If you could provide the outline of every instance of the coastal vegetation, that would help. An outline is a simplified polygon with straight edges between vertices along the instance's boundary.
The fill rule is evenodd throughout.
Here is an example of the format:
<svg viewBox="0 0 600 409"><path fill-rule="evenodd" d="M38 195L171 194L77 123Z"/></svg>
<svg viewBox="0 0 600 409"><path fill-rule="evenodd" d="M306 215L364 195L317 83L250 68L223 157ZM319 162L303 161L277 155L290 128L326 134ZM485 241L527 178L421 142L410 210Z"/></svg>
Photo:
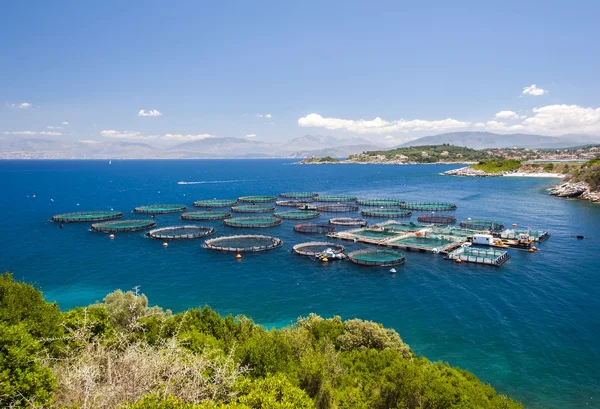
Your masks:
<svg viewBox="0 0 600 409"><path fill-rule="evenodd" d="M226 408L494 408L510 409L523 407L518 403L497 393L470 373L442 362L432 362L415 354L396 332L374 322L357 319L343 320L339 317L325 319L313 314L285 328L267 330L246 317L222 317L208 307L191 309L178 315L158 307L150 307L145 296L136 292L114 291L97 304L62 312L55 303L46 302L41 293L31 285L14 280L11 274L0 274L0 407L161 409Z"/></svg>
<svg viewBox="0 0 600 409"><path fill-rule="evenodd" d="M521 165L521 161L513 159L494 158L480 161L476 164L472 165L472 168L483 171L487 173L496 173L509 171L515 171L520 169Z"/></svg>
<svg viewBox="0 0 600 409"><path fill-rule="evenodd" d="M388 150L369 151L359 155L351 155L348 159L349 161L366 162L373 160L393 161L396 160L408 162L429 163L462 161L467 162L477 161L489 157L488 152L446 144L440 145L413 146Z"/></svg>

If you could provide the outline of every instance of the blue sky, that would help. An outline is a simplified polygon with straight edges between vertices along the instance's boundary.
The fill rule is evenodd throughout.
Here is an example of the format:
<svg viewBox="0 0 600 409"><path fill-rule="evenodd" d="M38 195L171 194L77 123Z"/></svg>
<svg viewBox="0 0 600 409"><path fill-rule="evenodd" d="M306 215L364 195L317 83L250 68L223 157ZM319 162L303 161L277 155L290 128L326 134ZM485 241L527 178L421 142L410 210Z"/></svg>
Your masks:
<svg viewBox="0 0 600 409"><path fill-rule="evenodd" d="M210 2L190 1L72 1L34 2L0 1L0 137L47 137L75 140L142 140L154 143L173 143L215 136L237 137L270 141L284 141L305 134L325 134L391 144L415 137L455 130L481 130L559 135L569 133L600 134L600 24L600 2L512 1L333 2L237 1Z"/></svg>

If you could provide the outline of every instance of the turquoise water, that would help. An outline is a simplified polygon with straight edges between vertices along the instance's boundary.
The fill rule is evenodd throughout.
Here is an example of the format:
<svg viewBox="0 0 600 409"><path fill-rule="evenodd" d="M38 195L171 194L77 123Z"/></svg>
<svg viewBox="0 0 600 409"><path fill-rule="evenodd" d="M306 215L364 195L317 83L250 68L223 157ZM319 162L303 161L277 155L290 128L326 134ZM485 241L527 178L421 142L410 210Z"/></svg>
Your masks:
<svg viewBox="0 0 600 409"><path fill-rule="evenodd" d="M555 181L544 179L514 178L450 178L438 174L452 166L432 165L414 166L344 165L294 166L283 160L241 161L113 161L112 166L105 161L0 161L0 238L0 269L14 271L15 277L39 284L48 299L58 301L62 309L92 303L117 288L129 289L138 284L151 302L178 311L207 304L224 314L245 314L267 326L285 325L311 312L375 320L398 330L405 341L419 354L468 369L500 391L523 401L527 407L571 408L597 407L600 400L600 205L549 197L546 191ZM66 224L62 229L48 219L54 214L93 209L122 211L127 219L148 218L131 213L134 207L150 203L183 203L189 206L196 200L315 190L324 195L351 195L359 197L396 197L411 201L440 201L457 203L456 219L496 219L523 227L548 230L552 235L535 254L509 249L512 258L500 268L464 263L458 265L428 253L406 252L407 262L392 276L386 268L359 267L348 262L321 263L289 253L293 245L311 238L292 230L297 221L286 220L279 226L266 229L225 228L220 220L200 223L217 228L217 235L249 233L276 235L284 241L284 246L268 252L244 255L240 262L233 255L201 249L202 240L173 242L165 249L160 241L144 238L144 232L117 234L113 241L105 234L88 231L86 224ZM178 214L156 215L158 227L183 223ZM349 252L368 245L343 242ZM317 221L326 221L331 216L323 215ZM587 239L577 240L574 235L585 235Z"/></svg>

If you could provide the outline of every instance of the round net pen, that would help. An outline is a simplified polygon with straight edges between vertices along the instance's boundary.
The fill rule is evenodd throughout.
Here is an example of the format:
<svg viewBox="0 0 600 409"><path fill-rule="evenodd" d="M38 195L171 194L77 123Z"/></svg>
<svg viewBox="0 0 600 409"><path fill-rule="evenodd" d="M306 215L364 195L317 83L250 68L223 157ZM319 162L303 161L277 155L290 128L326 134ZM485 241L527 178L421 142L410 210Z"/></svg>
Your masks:
<svg viewBox="0 0 600 409"><path fill-rule="evenodd" d="M140 206L135 208L134 211L135 213L148 214L160 214L175 213L183 211L188 208L184 205L178 204L152 204L154 205Z"/></svg>
<svg viewBox="0 0 600 409"><path fill-rule="evenodd" d="M239 213L271 213L271 212L275 211L275 207L271 206L249 205L239 205L237 206L233 206L231 209L232 212Z"/></svg>
<svg viewBox="0 0 600 409"><path fill-rule="evenodd" d="M412 213L413 212L405 210L397 209L374 209L370 210L364 210L360 212L364 216L371 217L394 218L406 218L411 217Z"/></svg>
<svg viewBox="0 0 600 409"><path fill-rule="evenodd" d="M434 202L405 202L400 204L399 203L399 207L405 209L419 211L451 211L456 209L457 207L454 203Z"/></svg>
<svg viewBox="0 0 600 409"><path fill-rule="evenodd" d="M453 216L431 215L420 215L422 216L418 216L417 220L420 222L433 224L444 225L448 225L453 224L458 220Z"/></svg>
<svg viewBox="0 0 600 409"><path fill-rule="evenodd" d="M301 233L318 234L326 234L335 232L335 227L331 225L324 223L306 223L304 224L299 224L294 226L294 231Z"/></svg>
<svg viewBox="0 0 600 409"><path fill-rule="evenodd" d="M303 200L290 200L276 201L275 205L279 206L286 207L300 207L306 205L311 202L311 199L307 199Z"/></svg>
<svg viewBox="0 0 600 409"><path fill-rule="evenodd" d="M231 217L231 214L225 211L221 212L217 211L199 211L197 212L187 212L182 214L181 217L182 220L199 221L218 220L225 219Z"/></svg>
<svg viewBox="0 0 600 409"><path fill-rule="evenodd" d="M359 205L368 206L375 206L386 207L397 206L405 202L395 199L374 199L370 198L372 199L359 199L355 202Z"/></svg>
<svg viewBox="0 0 600 409"><path fill-rule="evenodd" d="M338 203L334 204L319 205L315 207L318 211L323 212L341 213L350 212L355 212L359 210L359 207L356 205L348 203Z"/></svg>
<svg viewBox="0 0 600 409"><path fill-rule="evenodd" d="M193 225L188 225L184 226L171 226L150 230L146 235L154 239L171 240L178 240L202 238L215 233L216 232L215 228Z"/></svg>
<svg viewBox="0 0 600 409"><path fill-rule="evenodd" d="M296 211L291 211L275 213L274 216L281 219L298 220L306 220L316 218L320 216L320 213L317 211L309 211L298 210Z"/></svg>
<svg viewBox="0 0 600 409"><path fill-rule="evenodd" d="M249 203L263 203L274 202L278 199L277 198L276 196L267 196L256 195L252 196L245 196L238 198L239 203L240 202Z"/></svg>
<svg viewBox="0 0 600 409"><path fill-rule="evenodd" d="M242 217L226 219L224 220L224 224L231 227L244 228L259 228L274 227L279 225L283 222L280 218L272 216L268 217Z"/></svg>
<svg viewBox="0 0 600 409"><path fill-rule="evenodd" d="M238 253L247 252L258 252L270 250L280 247L283 243L279 238L263 235L236 235L232 236L226 236L209 239L204 242L202 247L207 249L219 251L234 252Z"/></svg>
<svg viewBox="0 0 600 409"><path fill-rule="evenodd" d="M321 202L332 202L336 203L349 202L354 202L358 199L357 198L353 196L342 195L339 195L335 196L318 196L313 199L314 201Z"/></svg>
<svg viewBox="0 0 600 409"><path fill-rule="evenodd" d="M117 211L88 211L86 212L77 212L62 214L57 215L53 216L51 220L55 222L93 222L100 221L113 220L124 216L122 213Z"/></svg>
<svg viewBox="0 0 600 409"><path fill-rule="evenodd" d="M368 266L393 266L402 264L406 262L406 258L402 253L389 249L366 249L352 252L348 255L348 259L352 262L356 264Z"/></svg>
<svg viewBox="0 0 600 409"><path fill-rule="evenodd" d="M123 220L121 221L112 221L93 224L92 223L91 230L100 232L109 233L132 232L144 230L148 229L155 226L156 224L154 220Z"/></svg>
<svg viewBox="0 0 600 409"><path fill-rule="evenodd" d="M317 194L319 193L309 192L286 192L280 194L280 197L284 198L299 199L311 199L319 195Z"/></svg>
<svg viewBox="0 0 600 409"><path fill-rule="evenodd" d="M345 247L339 244L330 242L307 242L298 244L293 247L293 252L300 255L307 256L315 257L320 255L324 253L341 254L345 252Z"/></svg>
<svg viewBox="0 0 600 409"><path fill-rule="evenodd" d="M365 227L368 225L368 221L366 219L358 218L330 218L329 223L334 225L349 226L356 226Z"/></svg>
<svg viewBox="0 0 600 409"><path fill-rule="evenodd" d="M505 229L503 222L491 220L464 220L460 222L460 227L468 229L483 231L487 231L500 232Z"/></svg>
<svg viewBox="0 0 600 409"><path fill-rule="evenodd" d="M237 199L213 199L211 200L205 200L195 201L192 205L196 207L209 208L230 207L237 204Z"/></svg>

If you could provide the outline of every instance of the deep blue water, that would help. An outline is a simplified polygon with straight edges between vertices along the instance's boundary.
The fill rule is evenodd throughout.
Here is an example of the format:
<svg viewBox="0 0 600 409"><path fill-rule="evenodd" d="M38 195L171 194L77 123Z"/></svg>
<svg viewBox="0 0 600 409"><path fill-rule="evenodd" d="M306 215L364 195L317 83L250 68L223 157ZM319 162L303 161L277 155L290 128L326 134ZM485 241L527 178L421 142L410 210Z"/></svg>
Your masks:
<svg viewBox="0 0 600 409"><path fill-rule="evenodd" d="M14 272L17 278L38 284L48 300L56 300L63 309L90 304L117 288L129 289L138 284L151 302L176 311L207 304L224 314L244 314L267 326L285 325L312 312L325 316L358 317L377 321L394 328L417 353L470 370L502 392L521 400L527 407L575 408L600 406L600 206L574 200L563 200L548 196L546 191L556 180L523 178L457 178L438 175L453 166L435 165L412 166L350 165L295 166L284 160L197 161L97 161L0 161L0 269ZM456 218L491 218L550 231L552 237L534 254L511 249L512 258L502 268L450 262L437 255L410 252L395 276L383 268L359 267L343 261L324 265L289 253L293 244L314 239L291 230L296 221L285 221L279 227L258 230L284 239L284 247L270 252L245 255L240 262L231 254L215 253L201 248L201 241L175 242L167 248L139 233L118 234L114 241L79 224L66 224L62 230L48 219L54 214L82 210L120 209L128 219L143 217L130 213L135 206L154 203L191 203L196 200L309 190L330 194L350 194L362 197L394 197L412 201L428 200L456 202ZM216 227L219 235L243 232L217 221L200 223ZM176 215L162 215L155 218L160 226L181 223ZM179 185L178 181L203 181L211 183ZM586 235L585 240L575 240L574 235ZM349 244L350 249L365 246Z"/></svg>

